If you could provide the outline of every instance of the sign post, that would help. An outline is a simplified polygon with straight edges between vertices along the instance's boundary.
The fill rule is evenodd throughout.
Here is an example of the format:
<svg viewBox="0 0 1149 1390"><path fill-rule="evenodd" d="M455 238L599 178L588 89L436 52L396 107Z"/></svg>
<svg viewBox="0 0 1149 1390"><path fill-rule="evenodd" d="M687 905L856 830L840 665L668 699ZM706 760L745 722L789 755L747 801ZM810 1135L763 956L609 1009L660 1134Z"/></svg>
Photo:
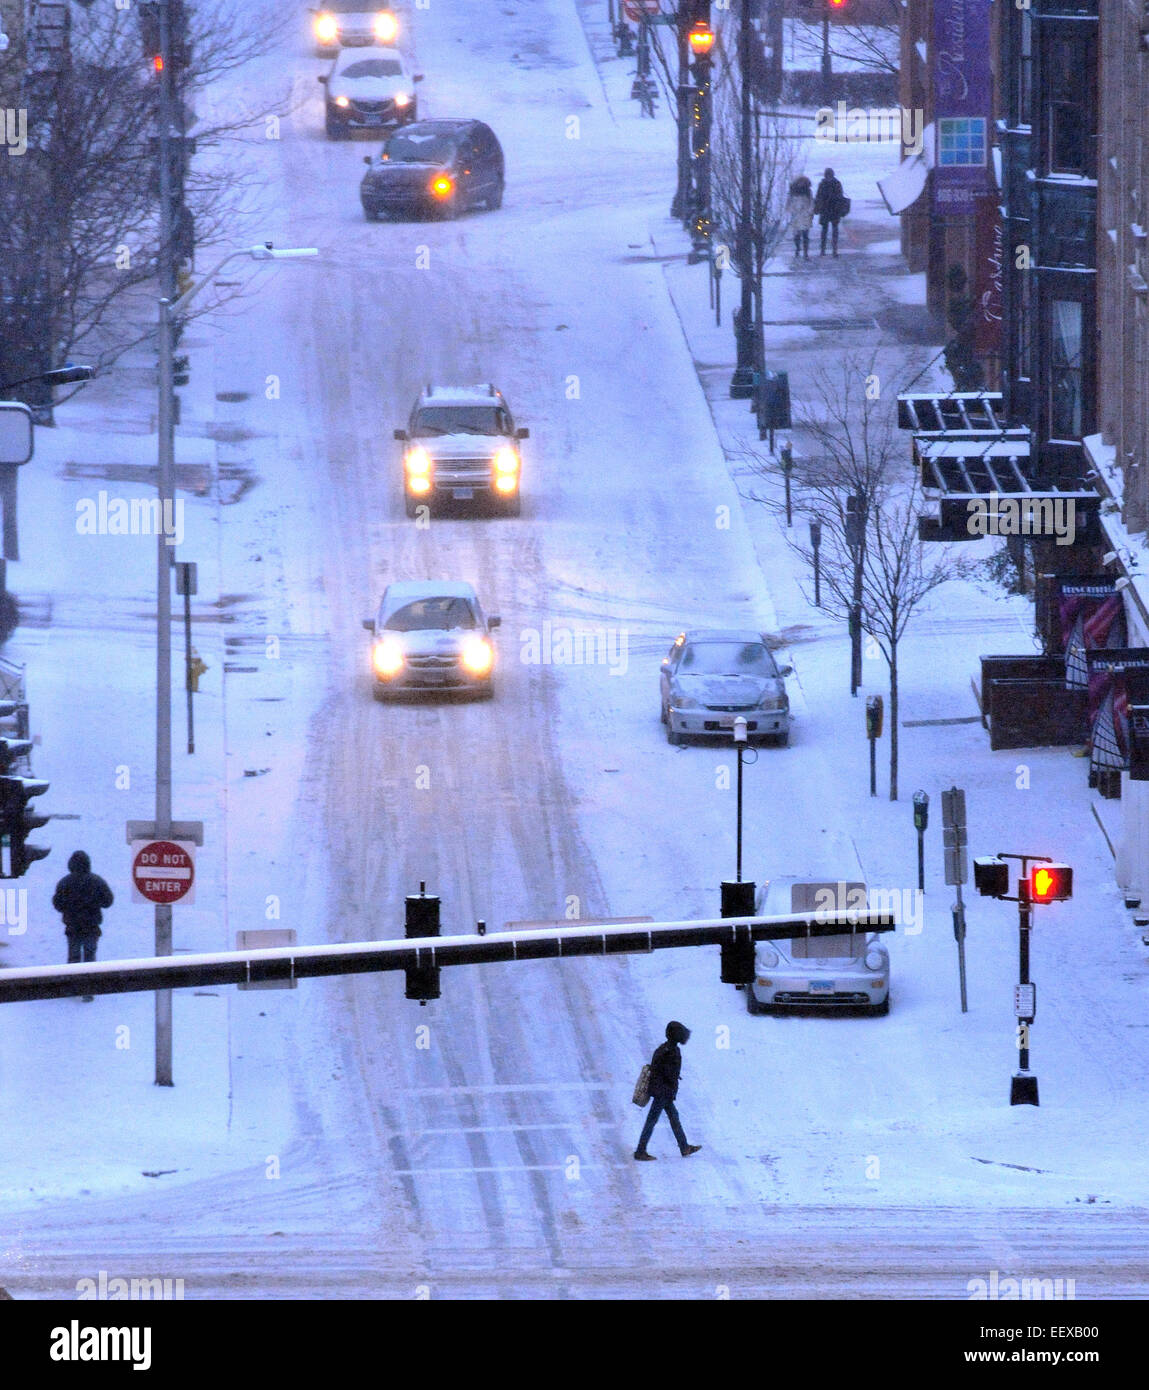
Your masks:
<svg viewBox="0 0 1149 1390"><path fill-rule="evenodd" d="M965 952L965 922L962 886L968 879L967 828L964 790L955 786L942 794L945 883L955 887L955 901L952 908L954 934L958 952L961 1011L968 1013Z"/></svg>

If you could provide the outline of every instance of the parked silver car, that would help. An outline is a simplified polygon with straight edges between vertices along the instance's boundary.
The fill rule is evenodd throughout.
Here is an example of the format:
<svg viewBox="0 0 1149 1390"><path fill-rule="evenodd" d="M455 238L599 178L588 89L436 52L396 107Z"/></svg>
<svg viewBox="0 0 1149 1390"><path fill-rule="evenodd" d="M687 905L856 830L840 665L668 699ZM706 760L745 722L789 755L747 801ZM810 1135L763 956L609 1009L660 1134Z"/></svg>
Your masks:
<svg viewBox="0 0 1149 1390"><path fill-rule="evenodd" d="M374 636L371 659L377 700L401 693L468 691L483 697L492 696L495 652L489 633L500 625L500 617L485 615L473 585L460 581L405 581L390 584L384 592L376 617L362 623Z"/></svg>
<svg viewBox="0 0 1149 1390"><path fill-rule="evenodd" d="M663 662L660 675L661 716L669 744L681 744L686 736L731 738L736 715L746 718L748 740L770 738L781 747L788 743L790 730L789 701L782 678L793 673L790 666L778 667L761 633L744 630L696 630L679 634Z"/></svg>
<svg viewBox="0 0 1149 1390"><path fill-rule="evenodd" d="M759 942L755 950L755 981L745 987L748 1012L755 1014L797 1006L857 1009L880 1015L888 1014L890 998L890 969L888 952L879 935L864 930L840 935ZM870 903L867 885L859 881L834 880L828 876L817 880L785 877L767 882L757 891L755 909L757 915L780 915L822 911L864 910Z"/></svg>

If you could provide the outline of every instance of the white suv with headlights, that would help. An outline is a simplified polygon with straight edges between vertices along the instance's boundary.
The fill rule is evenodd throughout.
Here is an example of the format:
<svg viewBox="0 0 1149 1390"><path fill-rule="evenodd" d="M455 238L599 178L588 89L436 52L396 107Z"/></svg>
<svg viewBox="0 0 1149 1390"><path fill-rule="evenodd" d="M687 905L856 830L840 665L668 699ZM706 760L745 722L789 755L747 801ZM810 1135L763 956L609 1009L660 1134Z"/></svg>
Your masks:
<svg viewBox="0 0 1149 1390"><path fill-rule="evenodd" d="M403 483L407 516L415 516L418 505L440 501L472 503L501 514L520 515L521 456L518 442L529 437L529 430L517 428L505 397L490 383L469 387L427 387L414 404L407 429L395 429L394 438L403 443Z"/></svg>
<svg viewBox="0 0 1149 1390"><path fill-rule="evenodd" d="M879 1015L888 1014L890 998L890 970L888 953L879 934L846 931L842 935L762 941L756 945L754 982L746 986L747 1010L753 1014L799 1006L856 1009ZM827 877L818 880L785 878L770 881L757 890L755 915L787 915L821 911L865 910L870 902L866 884Z"/></svg>

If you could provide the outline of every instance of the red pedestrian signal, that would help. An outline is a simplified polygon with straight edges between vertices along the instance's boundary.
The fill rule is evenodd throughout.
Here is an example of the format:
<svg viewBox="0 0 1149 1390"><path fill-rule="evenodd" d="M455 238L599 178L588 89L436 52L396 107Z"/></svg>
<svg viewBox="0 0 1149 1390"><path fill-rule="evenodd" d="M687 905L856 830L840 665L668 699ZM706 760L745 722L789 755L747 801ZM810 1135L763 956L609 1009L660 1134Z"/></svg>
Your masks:
<svg viewBox="0 0 1149 1390"><path fill-rule="evenodd" d="M1046 903L1066 900L1072 897L1072 868L1064 864L1040 864L1033 868L1030 875L1030 898L1035 903Z"/></svg>

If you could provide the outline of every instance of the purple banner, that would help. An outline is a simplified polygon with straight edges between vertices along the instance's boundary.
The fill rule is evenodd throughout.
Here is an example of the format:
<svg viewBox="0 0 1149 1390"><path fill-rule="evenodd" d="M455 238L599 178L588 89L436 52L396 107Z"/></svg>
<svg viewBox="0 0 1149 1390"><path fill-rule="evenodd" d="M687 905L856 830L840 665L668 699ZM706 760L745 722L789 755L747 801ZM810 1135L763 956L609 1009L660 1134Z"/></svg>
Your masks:
<svg viewBox="0 0 1149 1390"><path fill-rule="evenodd" d="M932 171L932 209L937 216L973 214L978 196L987 191L991 108L990 38L991 0L934 0L931 52L934 99L933 119L936 131L935 165Z"/></svg>

